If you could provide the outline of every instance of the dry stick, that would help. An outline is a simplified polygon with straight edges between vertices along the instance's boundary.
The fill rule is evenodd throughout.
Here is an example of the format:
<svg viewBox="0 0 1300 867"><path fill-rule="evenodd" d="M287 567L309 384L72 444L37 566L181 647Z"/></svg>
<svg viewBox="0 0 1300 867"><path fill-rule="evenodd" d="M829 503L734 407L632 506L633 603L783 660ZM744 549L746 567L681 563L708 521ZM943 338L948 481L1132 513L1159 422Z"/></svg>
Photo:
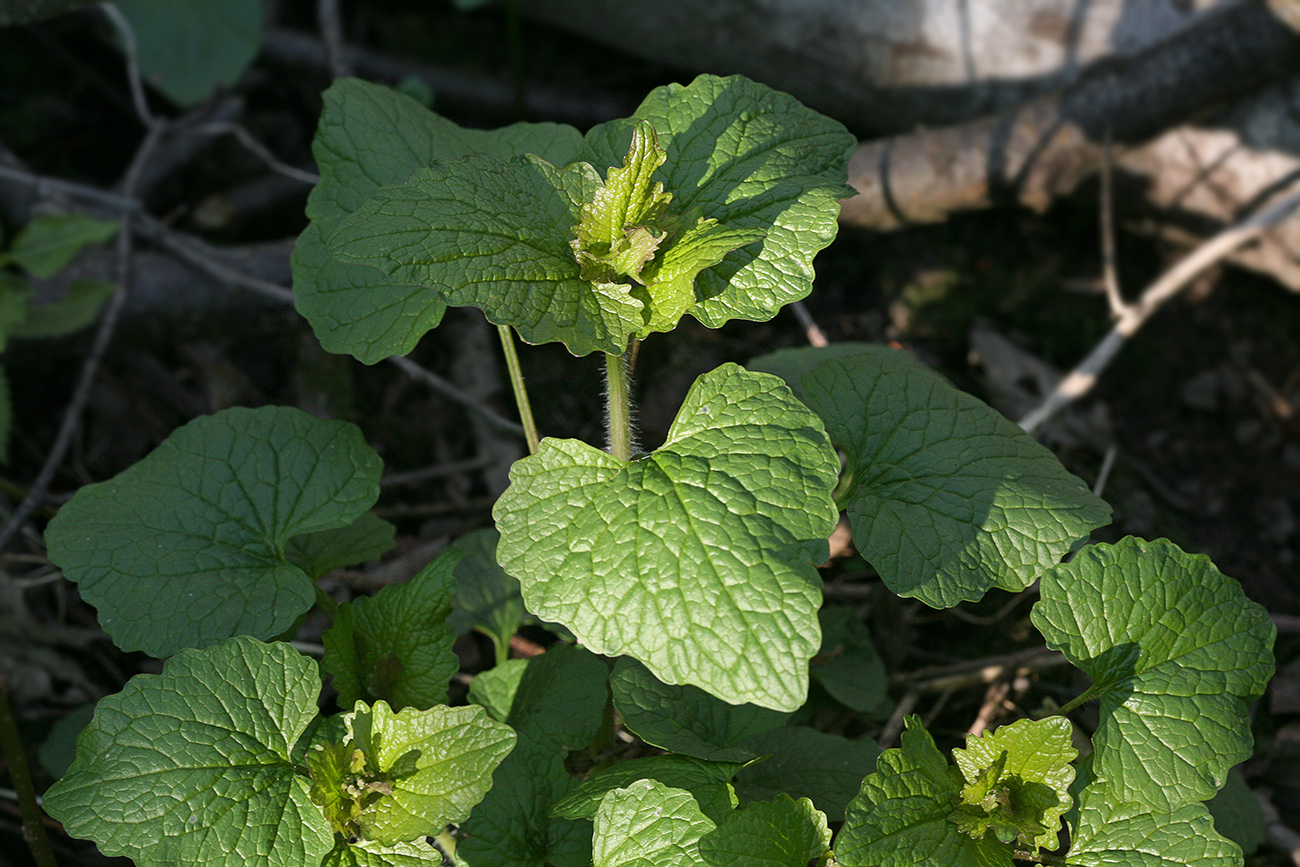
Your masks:
<svg viewBox="0 0 1300 867"><path fill-rule="evenodd" d="M1051 394L1037 407L1025 415L1019 423L1024 430L1032 432L1070 403L1087 393L1124 343L1167 301L1178 293L1195 277L1246 243L1283 221L1300 206L1300 190L1282 198L1267 208L1221 232L1183 259L1148 288L1138 302L1128 307L1106 336L1072 372L1060 382Z"/></svg>
<svg viewBox="0 0 1300 867"><path fill-rule="evenodd" d="M121 36L126 59L128 81L135 111L146 127L153 128L158 122L153 115L148 105L137 60L138 54L137 43L133 28L113 2L101 3L101 8Z"/></svg>
<svg viewBox="0 0 1300 867"><path fill-rule="evenodd" d="M200 125L191 131L196 134L213 135L232 134L244 148L254 155L273 171L309 185L316 185L320 180L319 174L294 167L280 160L264 145L251 135L245 127L237 123L226 121L216 121Z"/></svg>
<svg viewBox="0 0 1300 867"><path fill-rule="evenodd" d="M1112 150L1109 129L1104 144L1100 168L1101 201L1100 206L1100 225L1103 266L1103 283L1112 315L1119 319L1127 310L1127 305L1122 296L1117 275L1113 217L1112 184Z"/></svg>
<svg viewBox="0 0 1300 867"><path fill-rule="evenodd" d="M795 301L790 304L790 308L801 326L804 330L809 344L814 347L819 348L828 346L829 342L824 333L819 327L804 304L800 301Z"/></svg>
<svg viewBox="0 0 1300 867"><path fill-rule="evenodd" d="M99 367L115 330L131 279L133 240L131 225L134 215L125 211L117 237L116 251L118 260L117 288L106 305L90 352L84 364L52 447L35 481L0 533L0 551L5 548L40 504L71 443ZM142 167L156 148L167 128L165 124L151 125L128 170L123 187L128 196L135 190Z"/></svg>
<svg viewBox="0 0 1300 867"><path fill-rule="evenodd" d="M412 378L423 383L443 396L480 416L487 423L498 432L526 439L524 428L520 425L508 420L494 412L454 385L403 356L391 356L387 360L401 369Z"/></svg>
<svg viewBox="0 0 1300 867"><path fill-rule="evenodd" d="M352 75L350 67L346 60L338 0L319 0L317 7L317 22L325 49L328 68L332 77L337 78Z"/></svg>

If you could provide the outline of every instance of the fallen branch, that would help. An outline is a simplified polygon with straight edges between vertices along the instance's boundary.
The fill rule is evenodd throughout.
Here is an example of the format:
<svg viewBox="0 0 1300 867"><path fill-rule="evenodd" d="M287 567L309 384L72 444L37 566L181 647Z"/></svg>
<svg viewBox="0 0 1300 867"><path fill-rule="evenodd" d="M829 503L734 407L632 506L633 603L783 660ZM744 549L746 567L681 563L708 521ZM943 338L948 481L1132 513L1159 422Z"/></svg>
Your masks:
<svg viewBox="0 0 1300 867"><path fill-rule="evenodd" d="M1042 403L1024 416L1019 423L1024 430L1032 432L1068 404L1090 391L1100 375L1127 340L1167 301L1183 289L1191 280L1238 248L1287 219L1300 205L1300 189L1277 201L1253 216L1222 232L1183 259L1148 288L1137 302L1127 306L1110 331L1078 366L1060 382Z"/></svg>
<svg viewBox="0 0 1300 867"><path fill-rule="evenodd" d="M942 221L954 212L1016 202L1039 211L1100 168L1107 138L1119 144L1136 144L1209 111L1230 104L1300 70L1300 35L1261 2L1246 2L1223 9L1140 54L1100 61L1060 94L1032 101L1008 112L955 126L862 143L850 162L850 182L860 194L844 202L840 216L844 222L877 230Z"/></svg>

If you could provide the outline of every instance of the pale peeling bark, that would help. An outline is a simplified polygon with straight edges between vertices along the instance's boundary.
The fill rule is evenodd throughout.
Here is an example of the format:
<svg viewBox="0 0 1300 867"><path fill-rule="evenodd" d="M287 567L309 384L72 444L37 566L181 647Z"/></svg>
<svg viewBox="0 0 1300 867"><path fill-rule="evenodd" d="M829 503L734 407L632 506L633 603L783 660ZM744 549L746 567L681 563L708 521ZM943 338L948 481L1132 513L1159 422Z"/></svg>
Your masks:
<svg viewBox="0 0 1300 867"><path fill-rule="evenodd" d="M1112 53L1134 53L1188 26L1224 0L810 0L656 0L652 3L631 3L626 0L530 0L519 5L526 14L626 52L700 72L741 73L793 94L809 105L837 117L861 134L876 135L909 130L918 125L946 124L1004 109L1068 83L1088 64Z"/></svg>

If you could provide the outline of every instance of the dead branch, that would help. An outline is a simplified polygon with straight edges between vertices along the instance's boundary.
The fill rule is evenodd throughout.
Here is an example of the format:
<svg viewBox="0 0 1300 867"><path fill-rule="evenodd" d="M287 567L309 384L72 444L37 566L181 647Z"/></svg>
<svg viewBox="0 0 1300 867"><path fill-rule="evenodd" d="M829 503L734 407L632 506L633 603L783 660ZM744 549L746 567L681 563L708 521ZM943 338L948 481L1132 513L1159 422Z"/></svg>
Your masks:
<svg viewBox="0 0 1300 867"><path fill-rule="evenodd" d="M1300 35L1261 2L1248 2L1222 9L1148 50L1131 57L1114 57L1096 64L1058 95L1039 99L1002 114L951 127L862 143L850 165L850 182L860 193L843 204L842 221L878 230L938 221L957 211L1015 202L1039 210L1099 169L1107 136L1119 144L1137 144L1189 119L1230 103L1300 70Z"/></svg>

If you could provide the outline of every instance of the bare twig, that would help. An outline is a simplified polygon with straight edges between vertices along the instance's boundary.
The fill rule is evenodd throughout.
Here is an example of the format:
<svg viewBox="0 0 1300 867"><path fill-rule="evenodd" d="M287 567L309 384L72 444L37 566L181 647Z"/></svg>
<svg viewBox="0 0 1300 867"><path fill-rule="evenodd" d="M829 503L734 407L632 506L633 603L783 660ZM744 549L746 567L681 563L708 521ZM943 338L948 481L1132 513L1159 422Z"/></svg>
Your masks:
<svg viewBox="0 0 1300 867"><path fill-rule="evenodd" d="M246 128L239 124L231 122L212 122L197 127L194 132L200 134L214 135L231 134L248 150L274 171L309 185L315 185L321 179L318 174L300 169L281 161L267 148L253 137Z"/></svg>
<svg viewBox="0 0 1300 867"><path fill-rule="evenodd" d="M66 409L54 443L32 486L0 532L0 550L4 549L23 526L30 515L40 504L71 443L100 365L114 333L129 287L132 270L133 235L131 224L136 215L127 210L123 215L116 246L118 261L117 288L105 306L90 352L83 365L71 399ZM143 167L163 137L168 125L160 123L150 126L126 173L123 188L128 196L135 190Z"/></svg>
<svg viewBox="0 0 1300 867"><path fill-rule="evenodd" d="M504 418L454 385L403 356L392 356L387 360L401 369L414 379L421 382L446 398L462 406L480 417L498 432L525 439L525 432L522 426Z"/></svg>
<svg viewBox="0 0 1300 867"><path fill-rule="evenodd" d="M805 306L801 301L794 301L789 306L792 312L805 332L807 340L811 346L819 348L827 346L829 342Z"/></svg>
<svg viewBox="0 0 1300 867"><path fill-rule="evenodd" d="M325 48L328 67L332 76L336 78L351 75L350 66L345 58L344 46L338 0L318 0L317 9L317 22Z"/></svg>
<svg viewBox="0 0 1300 867"><path fill-rule="evenodd" d="M151 129L158 125L159 121L155 118L148 104L138 63L138 48L133 27L113 2L101 3L102 10L121 36L125 55L129 86L135 111L145 126Z"/></svg>
<svg viewBox="0 0 1300 867"><path fill-rule="evenodd" d="M1117 275L1113 212L1112 179L1113 152L1108 130L1104 145L1100 166L1100 185L1101 189L1100 216L1100 226L1103 263L1103 283L1112 316L1118 319L1127 311L1127 305L1122 296Z"/></svg>
<svg viewBox="0 0 1300 867"><path fill-rule="evenodd" d="M218 280L238 287L252 290L282 303L293 304L293 295L291 290L272 282L243 273L226 265L213 255L209 246L195 238L186 237L172 230L163 223L150 215L143 213L137 216L140 233L182 260Z"/></svg>
<svg viewBox="0 0 1300 867"><path fill-rule="evenodd" d="M1044 401L1020 420L1020 426L1031 433L1070 403L1087 393L1124 343L1167 301L1183 289L1191 280L1235 250L1288 218L1300 205L1300 190L1296 190L1248 218L1222 231L1179 262L1146 290L1138 302L1128 307L1106 336L1072 372L1064 378Z"/></svg>
<svg viewBox="0 0 1300 867"><path fill-rule="evenodd" d="M116 210L128 213L138 212L142 209L141 203L133 199L91 186L48 176L41 176L21 168L10 166L0 166L0 177L33 188L38 195L47 196L53 193L63 194Z"/></svg>

